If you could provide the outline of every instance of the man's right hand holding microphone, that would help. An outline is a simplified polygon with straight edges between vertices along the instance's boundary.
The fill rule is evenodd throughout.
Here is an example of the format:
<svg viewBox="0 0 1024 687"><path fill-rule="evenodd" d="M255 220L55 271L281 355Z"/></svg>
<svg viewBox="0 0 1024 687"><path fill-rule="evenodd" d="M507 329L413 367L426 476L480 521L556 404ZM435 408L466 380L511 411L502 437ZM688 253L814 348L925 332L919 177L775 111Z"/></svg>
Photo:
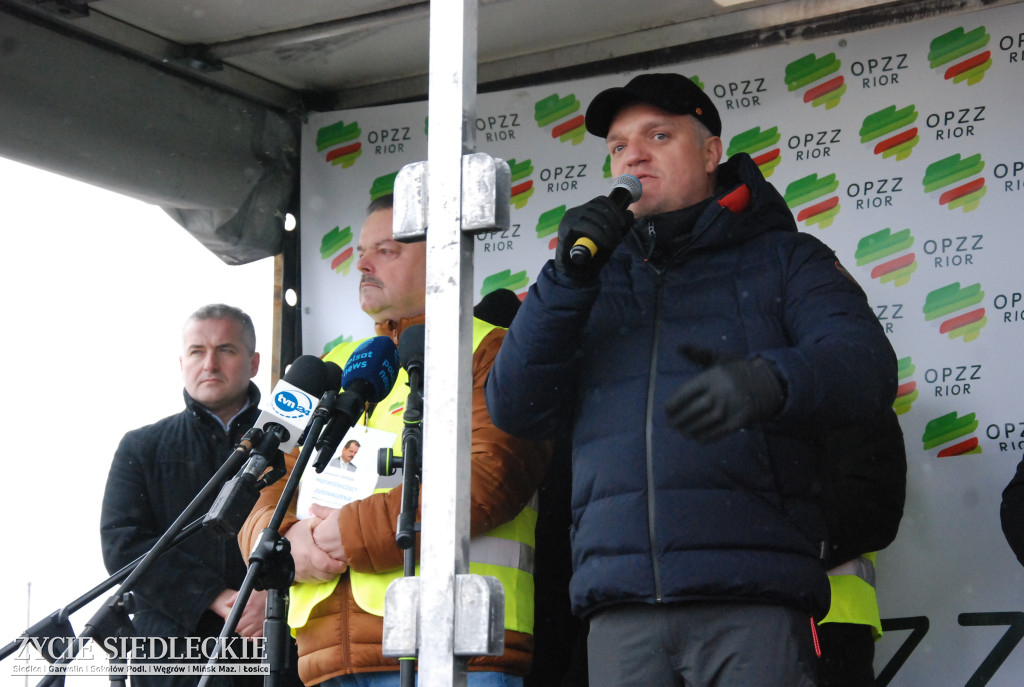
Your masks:
<svg viewBox="0 0 1024 687"><path fill-rule="evenodd" d="M558 271L573 278L586 281L594 279L634 222L634 214L625 208L640 199L642 189L639 180L629 175L622 175L616 179L611 194L597 197L582 205L568 210L560 222L558 232L558 244L555 256L555 266Z"/></svg>

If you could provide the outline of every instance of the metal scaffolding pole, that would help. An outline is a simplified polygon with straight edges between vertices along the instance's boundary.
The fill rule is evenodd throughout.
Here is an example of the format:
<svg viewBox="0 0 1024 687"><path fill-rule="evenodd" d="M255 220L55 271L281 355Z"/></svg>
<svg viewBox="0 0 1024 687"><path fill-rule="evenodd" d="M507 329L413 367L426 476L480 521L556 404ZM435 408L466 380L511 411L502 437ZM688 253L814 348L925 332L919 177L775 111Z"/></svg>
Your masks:
<svg viewBox="0 0 1024 687"><path fill-rule="evenodd" d="M421 577L401 577L390 584L385 600L383 654L400 658L419 657L419 684L432 687L465 686L467 657L504 653L504 590L496 577L469 573L470 535L469 517L471 464L473 323L472 306L474 232L509 228L510 170L505 162L475 151L475 119L477 7L474 0L445 0L431 3L430 93L428 111L428 161L403 166L396 178L394 236L405 242L426 239L427 268L422 473ZM411 673L403 669L403 684L411 684Z"/></svg>
<svg viewBox="0 0 1024 687"><path fill-rule="evenodd" d="M475 151L476 66L477 52L477 0L433 0L430 5L429 102L428 108L427 259L425 402L422 525L419 677L423 686L466 685L466 659L454 656L456 576L467 572L469 555L469 504L472 374L472 313L473 237L462 230L462 156Z"/></svg>

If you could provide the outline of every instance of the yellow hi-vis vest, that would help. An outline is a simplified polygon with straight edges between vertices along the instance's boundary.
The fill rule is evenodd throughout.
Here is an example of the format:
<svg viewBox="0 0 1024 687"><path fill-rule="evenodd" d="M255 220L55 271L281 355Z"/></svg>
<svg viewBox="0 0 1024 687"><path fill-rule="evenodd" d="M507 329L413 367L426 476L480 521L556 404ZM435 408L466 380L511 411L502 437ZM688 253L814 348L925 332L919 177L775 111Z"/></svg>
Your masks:
<svg viewBox="0 0 1024 687"><path fill-rule="evenodd" d="M882 630L875 587L875 568L876 552L870 552L827 571L832 594L829 612L820 623L842 623L871 625L876 640L882 636Z"/></svg>
<svg viewBox="0 0 1024 687"><path fill-rule="evenodd" d="M494 576L502 583L505 597L505 629L532 634L534 619L534 588L533 569L537 513L535 496L513 520L470 540L469 573ZM376 406L369 419L361 418L368 426L396 434L394 449L400 455L405 401L409 393L407 373L402 369L390 394ZM383 616L385 591L391 581L403 575L403 570L399 568L392 571L376 574L348 570L354 599L363 610L379 616ZM335 590L340 577L326 583L300 582L293 584L290 591L288 622L293 631L305 625L313 608ZM324 359L343 367L353 351L362 341L339 344ZM495 326L474 318L473 351Z"/></svg>

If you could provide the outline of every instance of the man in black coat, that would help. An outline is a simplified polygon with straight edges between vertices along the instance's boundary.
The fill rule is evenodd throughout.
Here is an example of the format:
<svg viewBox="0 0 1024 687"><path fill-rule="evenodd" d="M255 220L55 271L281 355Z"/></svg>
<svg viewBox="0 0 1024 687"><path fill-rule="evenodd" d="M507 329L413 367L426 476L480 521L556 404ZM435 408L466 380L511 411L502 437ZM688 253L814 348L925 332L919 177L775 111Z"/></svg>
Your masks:
<svg viewBox="0 0 1024 687"><path fill-rule="evenodd" d="M147 552L208 482L258 416L259 390L250 380L258 371L260 356L255 350L255 332L251 318L238 308L217 304L198 309L185 323L180 361L184 385L185 409L154 424L128 432L121 441L110 467L101 512L101 537L104 562L111 574ZM234 602L247 568L233 539L202 530L162 555L133 588L136 606L133 621L137 637L216 638ZM266 592L255 592L250 598L236 630L244 637L261 636ZM135 687L188 687L198 682L199 675L132 675ZM261 676L236 677L229 683L236 686L261 684Z"/></svg>
<svg viewBox="0 0 1024 687"><path fill-rule="evenodd" d="M829 609L830 588L823 564L828 545L826 522L820 508L821 457L815 433L851 422L865 422L892 405L897 381L895 355L864 294L825 244L798 229L787 203L744 152L723 162L722 123L713 102L693 81L680 74L641 74L622 87L605 89L592 100L585 115L587 131L603 139L612 175L631 175L643 190L626 209L611 196L601 196L564 213L553 258L544 265L513 321L486 383L486 400L494 425L513 435L547 440L569 430L572 438L571 536L573 565L570 593L574 613L587 619L590 685L702 684L721 687L744 684L812 687L816 682L815 620Z"/></svg>

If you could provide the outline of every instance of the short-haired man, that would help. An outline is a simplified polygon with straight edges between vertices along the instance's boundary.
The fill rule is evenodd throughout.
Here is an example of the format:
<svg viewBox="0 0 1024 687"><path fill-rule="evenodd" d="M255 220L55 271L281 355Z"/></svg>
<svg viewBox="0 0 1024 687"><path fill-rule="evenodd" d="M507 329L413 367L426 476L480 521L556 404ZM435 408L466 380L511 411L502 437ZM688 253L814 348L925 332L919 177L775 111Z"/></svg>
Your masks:
<svg viewBox="0 0 1024 687"><path fill-rule="evenodd" d="M126 433L116 450L107 479L101 513L101 538L104 563L112 573L147 552L213 476L258 416L259 391L251 379L257 373L260 359L251 318L237 307L214 303L198 309L185 321L180 362L184 385L185 410L155 423ZM246 564L233 542L203 529L161 555L133 589L137 607L133 620L138 637L218 637L246 572ZM261 635L266 593L252 595L236 629L241 636L252 637ZM132 675L132 684L183 687L196 684L200 676ZM228 684L258 684L251 678L239 677Z"/></svg>
<svg viewBox="0 0 1024 687"><path fill-rule="evenodd" d="M395 543L397 517L401 509L401 486L333 509L313 505L313 517L297 521L293 505L281 528L291 545L297 583L292 587L289 621L298 642L300 676L305 684L333 687L399 685L399 660L384 657L381 650L383 594L389 580L402 574L403 552ZM505 594L505 650L502 656L469 659L469 685L520 685L530 666L533 647L533 590L532 561L535 509L531 502L541 480L548 456L547 446L515 438L492 426L483 397L483 384L506 330L474 319L473 383L470 572L479 571L481 565L502 582ZM392 233L393 212L390 195L372 203L358 239L359 298L361 309L374 319L376 333L397 339L410 326L424 322L426 283L425 243L398 243ZM403 371L390 394L358 422L360 426L383 434L385 444L401 450L402 415L386 409L403 404L409 392ZM265 490L239 535L240 548L247 552L268 522L283 488L283 480ZM359 341L339 345L324 358L344 366ZM286 461L290 470L294 462L294 452Z"/></svg>
<svg viewBox="0 0 1024 687"><path fill-rule="evenodd" d="M702 684L711 687L745 684L810 687L815 684L814 622L829 608L829 585L823 565L827 533L818 502L819 454L814 436L818 429L871 419L893 402L896 385L896 357L864 294L822 242L798 230L787 205L746 153L722 162L721 120L713 102L689 79L677 74L646 74L597 95L586 110L587 130L606 140L613 175L631 174L641 181L643 196L626 211L604 196L568 211L561 222L555 257L545 265L514 320L486 385L487 404L497 425L518 436L551 437L567 426L573 432L573 577L570 590L575 613L589 618L590 685ZM569 252L581 237L597 247L590 261L574 262Z"/></svg>

